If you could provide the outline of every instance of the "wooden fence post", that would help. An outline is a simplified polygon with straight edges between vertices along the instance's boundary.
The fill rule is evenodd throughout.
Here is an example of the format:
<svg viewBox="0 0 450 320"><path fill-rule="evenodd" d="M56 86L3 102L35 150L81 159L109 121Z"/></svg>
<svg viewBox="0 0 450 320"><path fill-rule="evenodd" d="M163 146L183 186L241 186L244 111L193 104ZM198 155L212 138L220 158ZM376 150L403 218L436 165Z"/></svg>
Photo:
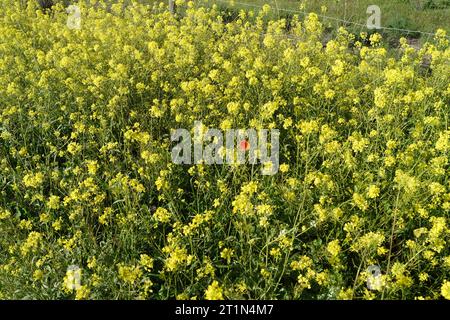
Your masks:
<svg viewBox="0 0 450 320"><path fill-rule="evenodd" d="M38 3L43 11L45 11L45 12L51 9L53 5L54 5L53 0L38 0Z"/></svg>
<svg viewBox="0 0 450 320"><path fill-rule="evenodd" d="M169 0L169 10L171 14L175 14L176 12L176 7L175 0Z"/></svg>

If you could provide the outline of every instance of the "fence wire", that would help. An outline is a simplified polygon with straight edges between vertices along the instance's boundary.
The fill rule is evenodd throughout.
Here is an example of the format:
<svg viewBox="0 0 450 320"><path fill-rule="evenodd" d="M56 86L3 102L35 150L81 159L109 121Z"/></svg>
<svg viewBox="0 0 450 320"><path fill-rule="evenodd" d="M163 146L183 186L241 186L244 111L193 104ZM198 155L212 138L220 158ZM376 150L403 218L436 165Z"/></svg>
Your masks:
<svg viewBox="0 0 450 320"><path fill-rule="evenodd" d="M408 34L419 34L436 37L436 33L426 32L418 30L402 29L403 28L384 27L380 26L374 30L384 30L393 31L404 32ZM367 25L356 22L326 15L315 13L316 15L324 20L331 20L342 23L345 25L353 25L361 27L361 30L367 27ZM213 3L215 2L225 4L229 6L233 5L237 5L245 7L249 7L258 9L262 9L264 7L257 4L238 1L230 0L209 0ZM304 16L308 15L313 12L308 12L290 9L284 8L280 8L277 4L275 10L279 12L285 12L295 14L299 14ZM444 36L448 39L450 39L450 36Z"/></svg>

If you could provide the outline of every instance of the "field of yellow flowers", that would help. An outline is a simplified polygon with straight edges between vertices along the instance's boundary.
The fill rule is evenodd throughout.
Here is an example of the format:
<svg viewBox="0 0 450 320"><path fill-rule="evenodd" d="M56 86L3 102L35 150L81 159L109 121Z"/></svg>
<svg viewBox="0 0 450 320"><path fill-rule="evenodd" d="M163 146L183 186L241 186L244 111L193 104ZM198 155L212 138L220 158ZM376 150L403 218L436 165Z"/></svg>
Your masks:
<svg viewBox="0 0 450 320"><path fill-rule="evenodd" d="M46 13L39 11L35 1L1 0L0 11L0 299L16 299L450 299L450 183L449 166L450 144L450 59L449 38L442 29L419 50L409 47L404 38L397 50L386 50L380 34L351 34L341 27L336 37L324 45L321 40L323 25L316 14L289 20L266 20L271 9L267 4L261 12L242 11L237 19L224 22L218 7L204 8L201 3L179 1L180 14L171 16L164 1L150 6L131 1L124 7L120 1L108 8L101 0L94 6L80 0L81 29L68 28L66 8L59 4ZM211 128L267 128L280 130L280 166L277 175L262 175L256 165L179 165L172 163L170 129L191 128L196 120ZM79 283L72 286L76 271Z"/></svg>

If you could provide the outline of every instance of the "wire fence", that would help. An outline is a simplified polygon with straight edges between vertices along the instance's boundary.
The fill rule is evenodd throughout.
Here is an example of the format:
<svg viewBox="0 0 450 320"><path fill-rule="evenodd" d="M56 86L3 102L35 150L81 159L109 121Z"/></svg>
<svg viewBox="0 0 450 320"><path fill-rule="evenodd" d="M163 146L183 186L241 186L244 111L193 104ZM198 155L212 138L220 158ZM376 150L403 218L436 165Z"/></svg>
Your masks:
<svg viewBox="0 0 450 320"><path fill-rule="evenodd" d="M377 30L381 30L401 32L409 34L419 34L427 36L427 40L431 37L435 37L437 33L426 32L418 30L402 29L403 28L383 27L381 26L375 29ZM361 31L367 28L367 25L349 20L344 19L335 17L328 16L323 14L315 13L316 15L324 20L330 20L341 23L344 25L352 25L360 27ZM263 9L263 6L257 4L238 1L230 0L210 0L211 2L215 2L225 4L228 6L237 5L244 7L248 7L258 9ZM299 14L304 16L308 16L311 12L290 9L284 8L280 8L277 4L275 10L279 12L284 12L294 14ZM450 36L444 36L448 39L450 39Z"/></svg>

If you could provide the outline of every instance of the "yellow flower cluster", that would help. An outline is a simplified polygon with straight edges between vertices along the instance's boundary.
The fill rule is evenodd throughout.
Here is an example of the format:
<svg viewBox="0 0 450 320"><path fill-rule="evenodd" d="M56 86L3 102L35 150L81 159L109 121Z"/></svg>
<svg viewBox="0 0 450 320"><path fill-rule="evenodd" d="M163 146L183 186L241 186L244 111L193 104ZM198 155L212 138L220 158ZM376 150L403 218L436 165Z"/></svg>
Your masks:
<svg viewBox="0 0 450 320"><path fill-rule="evenodd" d="M81 13L81 29L68 28L66 11L61 0L47 13L37 10L36 1L1 0L0 5L0 84L0 136L0 297L16 299L45 297L75 299L201 299L425 299L450 298L450 227L450 131L448 126L450 89L450 47L444 30L437 31L436 36L416 50L402 38L399 50L390 51L380 34L354 34L341 27L330 37L318 14L278 16L268 4L261 11L236 10L232 20L218 5L201 1L178 1L178 13L174 16L167 11L167 1L105 1L76 1ZM175 165L172 161L171 129L184 128L194 136L194 123L201 120L203 133L207 128L232 129L277 129L280 133L279 173L271 176L260 175L260 167L274 164ZM84 280L74 290L68 264L80 266ZM379 266L380 275L369 274L370 266ZM206 144L196 137L193 144Z"/></svg>
<svg viewBox="0 0 450 320"><path fill-rule="evenodd" d="M217 280L213 281L211 285L210 284L205 292L205 299L210 300L223 300L223 290L220 286L218 282Z"/></svg>

